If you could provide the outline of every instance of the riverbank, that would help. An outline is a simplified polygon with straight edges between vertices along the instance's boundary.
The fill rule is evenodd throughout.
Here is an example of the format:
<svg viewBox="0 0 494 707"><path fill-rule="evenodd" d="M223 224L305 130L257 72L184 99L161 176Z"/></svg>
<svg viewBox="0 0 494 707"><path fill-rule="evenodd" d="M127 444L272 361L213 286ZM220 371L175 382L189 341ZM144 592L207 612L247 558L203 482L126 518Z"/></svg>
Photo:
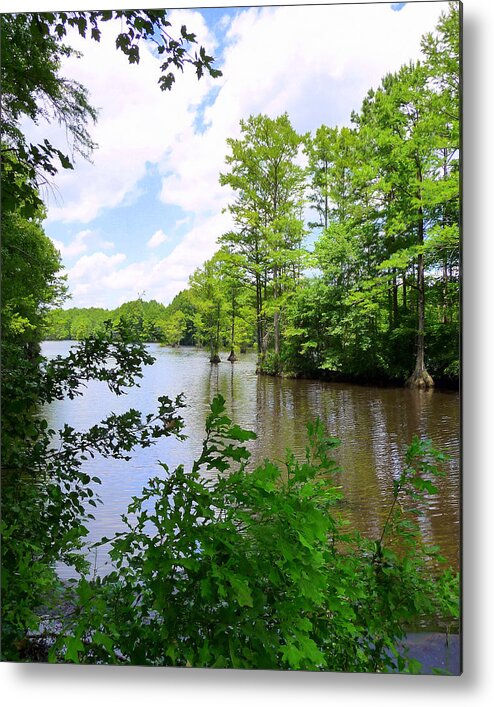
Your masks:
<svg viewBox="0 0 494 707"><path fill-rule="evenodd" d="M390 378L378 375L372 376L368 375L362 376L346 374L338 371L328 371L319 369L311 371L298 372L288 371L277 372L257 366L256 373L267 376L301 380L312 380L332 383L389 388L402 388L406 387L406 381L398 378ZM458 392L460 384L459 379L435 378L434 385L431 389L446 390Z"/></svg>

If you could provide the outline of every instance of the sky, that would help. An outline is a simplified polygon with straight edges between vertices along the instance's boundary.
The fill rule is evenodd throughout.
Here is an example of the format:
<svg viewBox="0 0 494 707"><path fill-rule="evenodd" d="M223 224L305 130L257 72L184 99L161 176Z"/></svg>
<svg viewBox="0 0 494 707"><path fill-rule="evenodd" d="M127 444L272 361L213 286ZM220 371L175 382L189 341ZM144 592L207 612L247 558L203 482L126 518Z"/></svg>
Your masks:
<svg viewBox="0 0 494 707"><path fill-rule="evenodd" d="M43 227L61 253L71 296L64 307L113 307L138 297L168 303L187 285L190 274L217 250L216 239L232 227L225 208L234 196L228 187L219 186L219 173L226 171L227 137L240 137L239 121L260 112L274 118L286 111L297 132L315 131L320 125L349 125L352 110L358 110L369 88L378 86L383 75L420 56L420 37L434 28L441 12L447 10L447 2L416 2L197 9L170 10L172 28L185 24L216 59L215 66L224 73L220 79L205 77L198 81L192 69L179 75L171 92L161 92L158 86L159 61L148 46L141 46L140 65L129 65L125 56L115 50L114 41L118 28L107 23L100 44L74 36L69 42L83 53L83 58L67 60L61 72L85 85L100 116L90 135L99 146L89 162L77 158L74 171L60 170L45 198L49 212ZM66 136L56 125L23 125L31 139L50 138L57 146L66 147Z"/></svg>

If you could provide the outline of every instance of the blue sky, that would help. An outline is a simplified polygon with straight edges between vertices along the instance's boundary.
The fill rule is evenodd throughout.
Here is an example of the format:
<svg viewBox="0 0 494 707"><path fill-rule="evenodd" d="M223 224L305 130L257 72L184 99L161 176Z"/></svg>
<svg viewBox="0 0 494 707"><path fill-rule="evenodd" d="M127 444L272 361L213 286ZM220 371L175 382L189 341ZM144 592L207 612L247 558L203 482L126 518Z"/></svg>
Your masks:
<svg viewBox="0 0 494 707"><path fill-rule="evenodd" d="M447 2L342 5L314 5L256 8L244 7L170 11L172 27L185 23L214 57L224 77L198 81L192 71L181 74L171 92L162 93L157 86L159 63L150 50L142 46L140 65L131 67L113 45L116 27L106 27L100 44L75 38L73 44L84 53L83 58L68 60L63 72L88 87L91 101L99 110L99 120L91 132L98 145L91 164L78 159L75 170L59 173L47 195L48 213L45 229L62 253L72 297L65 306L114 306L140 295L167 303L186 285L190 274L216 251L216 239L232 226L224 209L233 195L218 182L219 173L225 169L226 138L239 136L239 119L262 112L274 117L286 111L299 132L314 131L321 125L348 125L351 111L358 110L368 89L378 85L383 74L420 55L420 35L433 29ZM26 126L32 138L49 136L53 142L64 147L65 138L55 125Z"/></svg>

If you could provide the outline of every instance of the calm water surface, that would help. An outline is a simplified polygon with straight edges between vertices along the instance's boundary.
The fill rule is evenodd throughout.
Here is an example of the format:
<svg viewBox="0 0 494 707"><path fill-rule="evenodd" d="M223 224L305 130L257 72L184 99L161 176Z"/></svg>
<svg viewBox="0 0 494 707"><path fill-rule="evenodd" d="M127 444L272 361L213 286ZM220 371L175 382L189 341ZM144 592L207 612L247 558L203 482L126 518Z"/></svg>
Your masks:
<svg viewBox="0 0 494 707"><path fill-rule="evenodd" d="M280 379L255 375L255 354L246 354L233 365L227 362L225 353L221 364L212 367L205 352L187 348L170 349L150 344L149 349L156 359L153 366L146 367L140 386L117 398L102 383L90 382L83 396L75 400L56 401L46 409L50 427L61 427L65 422L81 430L97 423L111 412L120 413L133 406L145 413L155 411L157 396L166 395L172 398L184 391L187 406L182 412L188 439L182 442L167 437L153 447L136 451L130 462L94 459L87 463L91 473L101 477L100 495L105 504L95 511L96 520L90 526L90 541L111 535L122 526L121 518L132 496L138 495L149 477L162 473L157 461L165 462L171 469L180 464L190 465L200 452L204 433L204 421L212 398L218 392L225 396L228 413L236 423L257 433L258 438L249 444L254 463L267 457L283 459L287 446L302 456L306 442L306 423L317 416L322 419L330 435L342 439L334 456L344 471L340 477L346 501L345 508L353 525L366 535L377 537L391 503L392 481L400 472L405 449L414 435L430 437L436 447L450 455L446 477L439 482L440 493L430 499L429 509L421 521L424 540L441 546L444 555L453 567L459 564L460 494L459 444L460 432L459 394L451 391L416 391L400 388L367 387L318 381ZM44 342L43 354L49 357L67 353L72 342ZM107 559L101 548L93 560L96 570L104 572Z"/></svg>

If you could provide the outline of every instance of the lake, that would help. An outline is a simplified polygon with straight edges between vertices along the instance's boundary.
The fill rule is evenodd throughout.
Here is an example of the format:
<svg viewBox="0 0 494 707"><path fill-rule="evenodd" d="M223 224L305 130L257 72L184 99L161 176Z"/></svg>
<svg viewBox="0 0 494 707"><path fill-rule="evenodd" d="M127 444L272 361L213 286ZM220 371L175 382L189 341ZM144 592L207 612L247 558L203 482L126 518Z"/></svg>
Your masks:
<svg viewBox="0 0 494 707"><path fill-rule="evenodd" d="M146 367L140 385L119 398L112 395L103 383L90 382L83 396L74 400L57 401L47 406L46 415L50 427L59 428L66 422L80 431L97 423L111 412L120 413L133 406L145 413L156 410L156 400L161 395L175 396L183 392L187 406L182 412L187 440L161 439L154 447L136 451L130 462L94 459L86 463L86 469L103 479L99 492L104 504L94 511L96 518L90 525L90 541L111 535L122 526L121 518L132 496L138 495L149 477L163 473L156 460L164 461L171 469L180 464L190 465L201 452L205 420L211 400L218 391L225 397L228 414L236 423L257 433L257 439L249 444L253 463L266 458L284 459L287 446L302 457L306 442L305 424L319 415L330 435L341 439L341 445L333 455L343 469L340 479L345 496L345 513L354 527L367 535L377 538L392 501L392 480L400 474L406 447L414 435L431 438L435 446L451 457L445 466L448 475L438 481L439 493L431 497L428 509L420 521L424 541L439 545L450 566L457 568L459 564L460 538L460 409L458 392L439 390L426 391L354 385L321 381L276 378L255 375L256 359L254 354L241 355L235 364L227 362L225 352L219 365L210 365L206 351L183 347L173 349L149 343L148 348L156 359L154 365ZM66 354L73 342L43 342L42 353L48 357ZM95 571L104 573L107 557L101 548L92 558ZM60 575L68 574L64 568L60 568Z"/></svg>

